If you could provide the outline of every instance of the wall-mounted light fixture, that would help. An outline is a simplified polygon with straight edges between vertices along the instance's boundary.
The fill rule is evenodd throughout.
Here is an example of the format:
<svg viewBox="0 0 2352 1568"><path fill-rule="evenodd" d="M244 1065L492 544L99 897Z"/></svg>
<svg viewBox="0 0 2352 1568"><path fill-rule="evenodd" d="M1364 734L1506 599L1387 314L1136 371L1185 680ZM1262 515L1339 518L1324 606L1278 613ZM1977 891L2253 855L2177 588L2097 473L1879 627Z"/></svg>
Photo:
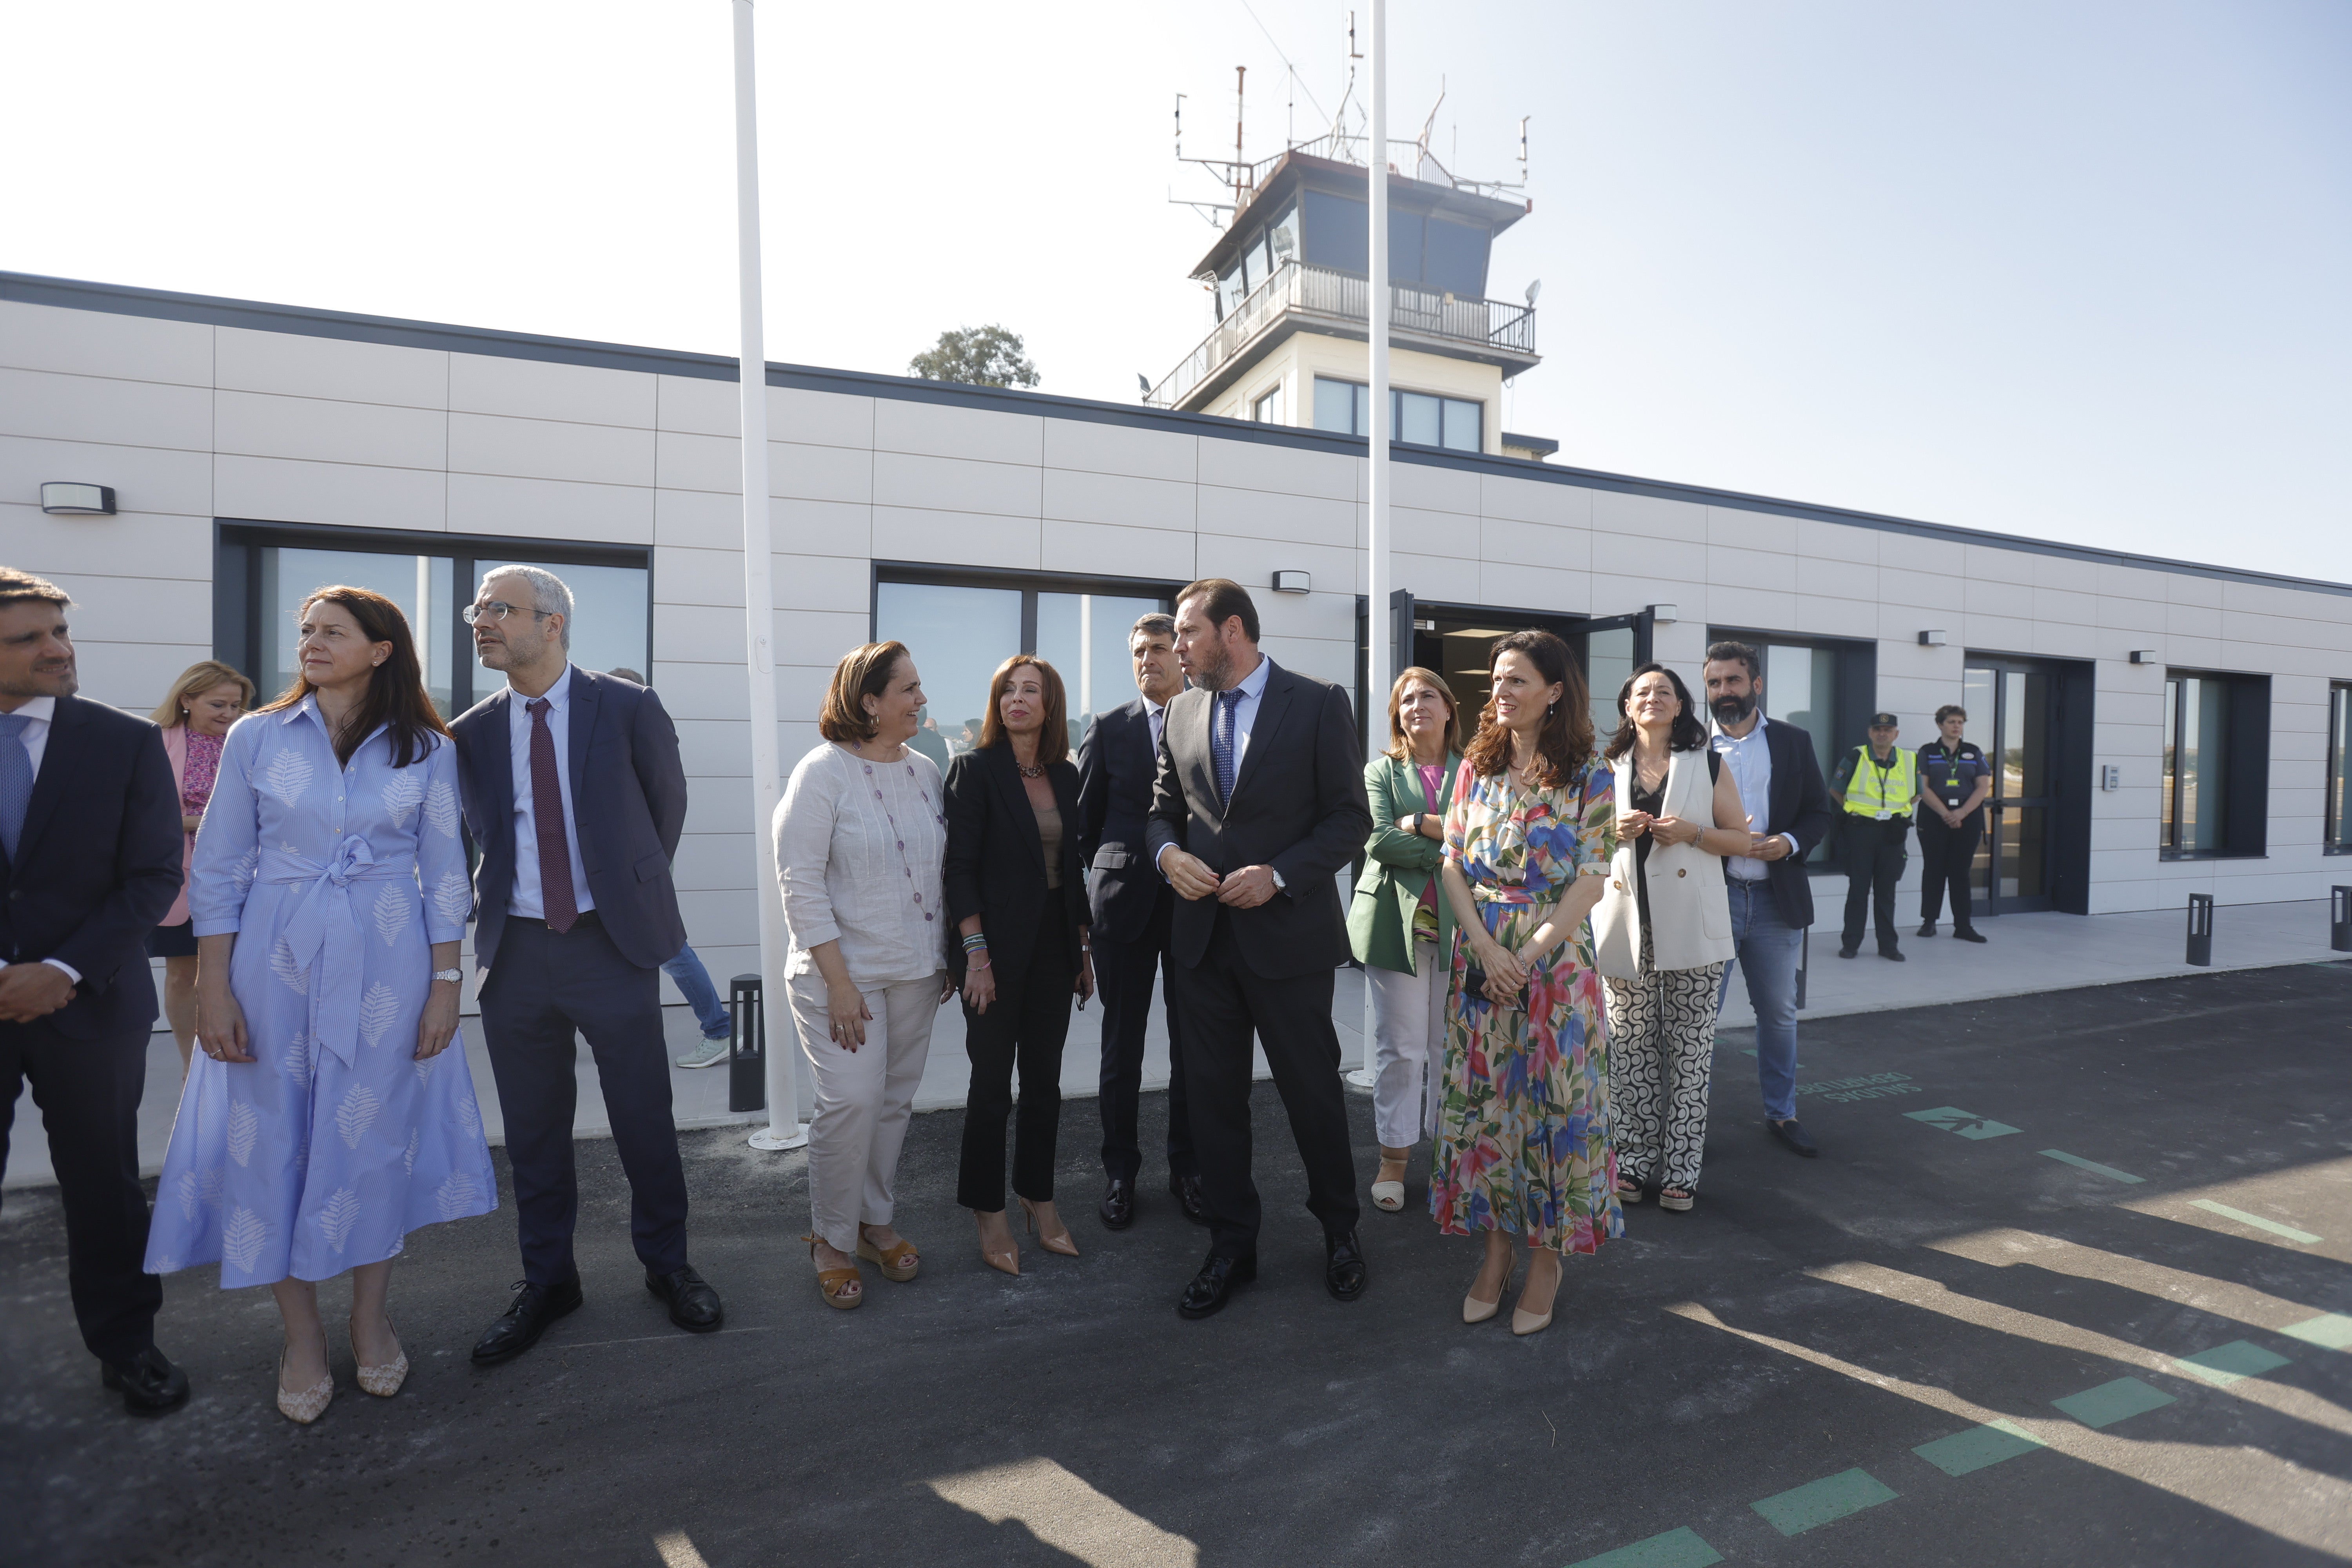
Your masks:
<svg viewBox="0 0 2352 1568"><path fill-rule="evenodd" d="M40 487L41 508L45 513L56 515L114 515L116 511L115 492L111 487L79 482L43 482Z"/></svg>
<svg viewBox="0 0 2352 1568"><path fill-rule="evenodd" d="M1653 605L1647 607L1654 626L1675 624L1678 616L1678 605L1669 603Z"/></svg>
<svg viewBox="0 0 2352 1568"><path fill-rule="evenodd" d="M2159 660L2158 650L2133 650L2128 654L2129 663L2137 666L2156 665Z"/></svg>
<svg viewBox="0 0 2352 1568"><path fill-rule="evenodd" d="M1311 592L1311 574L1303 570L1277 570L1273 574L1271 588L1277 593L1304 595Z"/></svg>
<svg viewBox="0 0 2352 1568"><path fill-rule="evenodd" d="M2122 777L2122 771L2119 766L2109 764L2102 767L2101 781L2101 788L2103 792L2116 792L2121 788Z"/></svg>
<svg viewBox="0 0 2352 1568"><path fill-rule="evenodd" d="M1948 633L1945 629L1937 628L1921 629L1917 635L1919 646L1929 647L1941 647L1947 645Z"/></svg>

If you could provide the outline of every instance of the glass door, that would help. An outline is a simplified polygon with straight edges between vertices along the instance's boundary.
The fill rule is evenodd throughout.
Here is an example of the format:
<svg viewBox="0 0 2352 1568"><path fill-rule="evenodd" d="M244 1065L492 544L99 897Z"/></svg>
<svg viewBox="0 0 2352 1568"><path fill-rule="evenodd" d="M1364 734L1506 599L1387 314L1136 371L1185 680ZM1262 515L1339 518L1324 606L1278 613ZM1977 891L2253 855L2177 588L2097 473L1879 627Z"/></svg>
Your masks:
<svg viewBox="0 0 2352 1568"><path fill-rule="evenodd" d="M1986 806L1987 826L1972 868L1973 889L1987 915L2051 909L2050 829L2057 790L2052 755L2053 679L2045 669L2031 662L1971 656L1965 671L1963 704L1969 715L1963 734L1983 751L1992 770L1993 789Z"/></svg>
<svg viewBox="0 0 2352 1568"><path fill-rule="evenodd" d="M1401 590L1391 602L1398 629L1399 668L1416 664L1443 675L1455 699L1465 738L1474 731L1490 689L1490 647L1496 639L1521 629L1549 630L1565 640L1587 679L1591 713L1598 743L1604 744L1617 728L1616 695L1634 668L1650 658L1652 622L1650 612L1595 619L1541 612L1485 606L1417 603Z"/></svg>

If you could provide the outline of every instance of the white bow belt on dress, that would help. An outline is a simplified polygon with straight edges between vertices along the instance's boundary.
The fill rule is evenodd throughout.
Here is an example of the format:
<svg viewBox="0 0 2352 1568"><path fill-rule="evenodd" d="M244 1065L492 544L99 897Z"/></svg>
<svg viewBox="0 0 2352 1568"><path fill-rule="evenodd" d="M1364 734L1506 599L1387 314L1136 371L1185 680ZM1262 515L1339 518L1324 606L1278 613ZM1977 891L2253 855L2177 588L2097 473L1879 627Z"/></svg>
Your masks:
<svg viewBox="0 0 2352 1568"><path fill-rule="evenodd" d="M258 872L261 879L283 885L309 885L281 929L298 970L309 972L315 1043L332 1053L347 1068L353 1066L358 1036L365 935L352 900L354 883L416 879L416 861L413 854L379 863L363 837L345 837L323 865L286 848L265 851Z"/></svg>

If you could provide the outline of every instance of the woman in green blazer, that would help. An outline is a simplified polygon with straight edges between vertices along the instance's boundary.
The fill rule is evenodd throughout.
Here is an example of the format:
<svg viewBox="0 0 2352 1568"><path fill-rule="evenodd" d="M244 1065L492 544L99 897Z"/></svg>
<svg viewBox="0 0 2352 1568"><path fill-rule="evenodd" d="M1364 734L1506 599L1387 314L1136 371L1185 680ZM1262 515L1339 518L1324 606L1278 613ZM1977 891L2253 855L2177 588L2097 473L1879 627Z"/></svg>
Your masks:
<svg viewBox="0 0 2352 1568"><path fill-rule="evenodd" d="M1395 1213L1403 1207L1403 1178L1412 1148L1433 1124L1437 1076L1435 1060L1444 1035L1454 921L1434 880L1443 857L1443 825L1459 764L1459 732L1453 693L1439 674L1415 666L1400 674L1388 701L1392 744L1365 767L1366 791L1374 823L1361 875L1356 884L1348 924L1354 955L1363 965L1372 1005L1376 1052L1374 1103L1381 1166L1370 1193L1376 1208Z"/></svg>

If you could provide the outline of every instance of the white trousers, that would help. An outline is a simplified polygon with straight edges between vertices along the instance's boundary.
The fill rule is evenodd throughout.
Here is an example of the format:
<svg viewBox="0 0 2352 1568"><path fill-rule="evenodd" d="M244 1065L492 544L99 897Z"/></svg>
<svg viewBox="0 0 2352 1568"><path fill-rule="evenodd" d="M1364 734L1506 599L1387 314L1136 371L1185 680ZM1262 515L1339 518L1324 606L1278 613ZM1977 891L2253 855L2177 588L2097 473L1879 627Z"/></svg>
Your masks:
<svg viewBox="0 0 2352 1568"><path fill-rule="evenodd" d="M1376 1135L1381 1146L1410 1149L1434 1128L1450 976L1433 941L1414 942L1415 973L1407 973L1367 965L1363 973L1370 988L1375 1039L1374 1101Z"/></svg>
<svg viewBox="0 0 2352 1568"><path fill-rule="evenodd" d="M895 1174L910 1120L911 1103L924 1072L944 981L941 975L860 990L872 1019L865 1025L866 1043L853 1051L832 1040L824 977L814 972L789 980L793 1021L813 1077L814 1110L809 1131L809 1182L814 1235L842 1252L855 1254L858 1224L888 1225L893 1219Z"/></svg>

